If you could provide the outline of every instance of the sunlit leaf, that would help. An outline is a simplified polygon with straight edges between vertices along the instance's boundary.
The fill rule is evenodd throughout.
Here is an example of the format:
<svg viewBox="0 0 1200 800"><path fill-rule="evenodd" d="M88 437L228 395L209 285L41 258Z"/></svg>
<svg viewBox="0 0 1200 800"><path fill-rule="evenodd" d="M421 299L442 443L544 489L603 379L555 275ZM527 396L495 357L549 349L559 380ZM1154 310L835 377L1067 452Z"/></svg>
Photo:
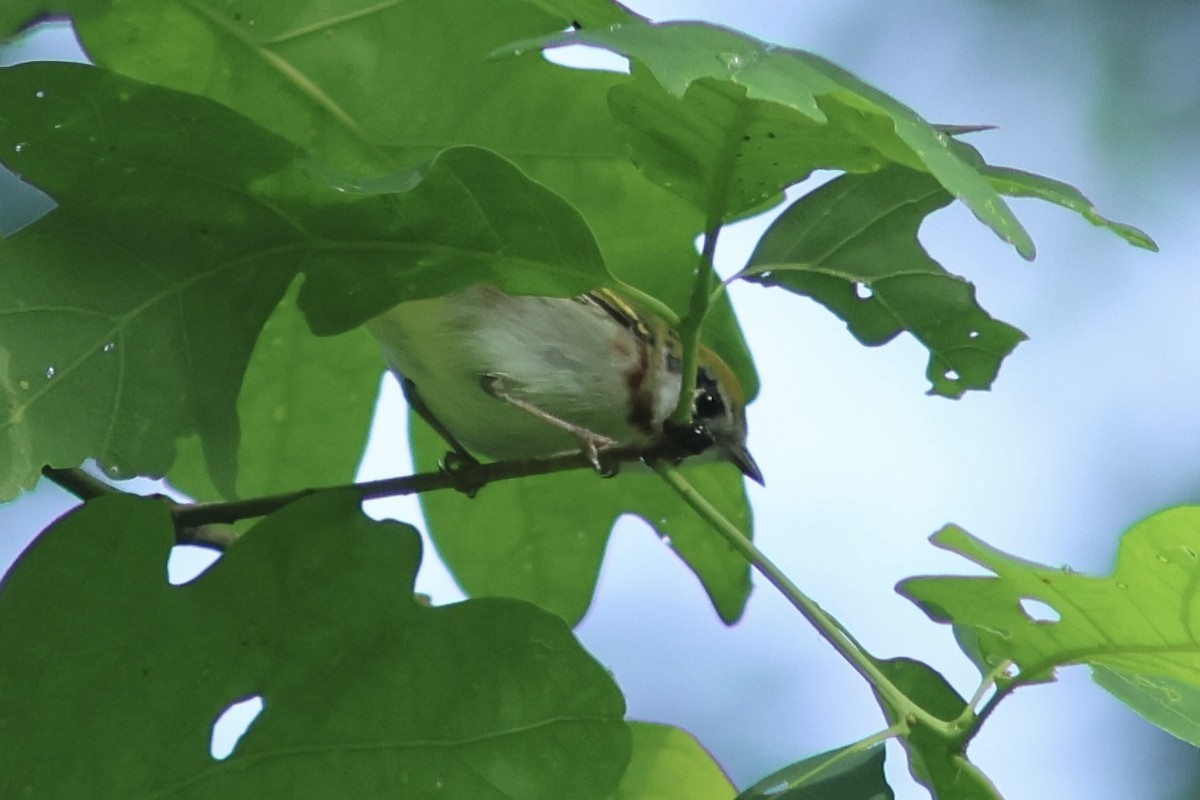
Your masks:
<svg viewBox="0 0 1200 800"><path fill-rule="evenodd" d="M1141 699L1133 697L1127 684L1118 694L1155 723L1165 722L1163 714L1151 710L1150 694L1169 697L1173 686L1180 702L1170 707L1175 720L1168 729L1180 736L1197 725L1196 704L1185 700L1200 687L1200 629L1196 614L1200 581L1200 507L1180 507L1156 514L1138 523L1123 536L1112 576L1099 577L1043 566L1002 553L956 527L946 527L932 538L935 545L958 553L993 572L995 577L922 577L905 580L898 589L936 620L974 629L980 652L991 667L1010 660L1018 671L1015 679L1023 683L1051 680L1060 665L1085 664L1109 670L1101 685L1120 688L1115 676L1144 685Z"/></svg>
<svg viewBox="0 0 1200 800"><path fill-rule="evenodd" d="M156 501L119 497L92 502L46 531L0 584L0 796L54 798L111 797L261 798L402 796L497 800L607 797L623 773L631 751L621 696L606 671L585 653L559 619L519 601L486 599L432 609L413 600L412 583L420 557L419 537L408 526L365 519L352 495L327 494L300 501L258 524L209 571L188 586L168 586L164 567L174 537L167 510ZM228 758L217 761L209 754L213 722L232 702L259 696L266 706Z"/></svg>
<svg viewBox="0 0 1200 800"><path fill-rule="evenodd" d="M645 723L630 723L633 736L633 751L629 766L618 787L608 800L666 800L676 798L683 800L731 800L736 790L708 752L689 734L677 728L665 725Z"/></svg>

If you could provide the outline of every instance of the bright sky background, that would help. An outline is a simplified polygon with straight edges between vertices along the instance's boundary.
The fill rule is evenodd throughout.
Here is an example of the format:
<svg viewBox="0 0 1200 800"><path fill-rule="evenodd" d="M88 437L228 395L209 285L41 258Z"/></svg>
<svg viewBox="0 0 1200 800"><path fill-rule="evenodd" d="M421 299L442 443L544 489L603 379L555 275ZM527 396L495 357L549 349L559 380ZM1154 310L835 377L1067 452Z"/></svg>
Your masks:
<svg viewBox="0 0 1200 800"><path fill-rule="evenodd" d="M949 635L892 591L896 581L913 574L971 571L966 562L931 548L925 537L951 520L1009 553L1079 571L1108 572L1119 532L1153 510L1198 499L1200 379L1196 204L1195 130L1178 127L1200 78L1192 47L1200 38L1200 15L1148 11L1128 24L1155 32L1126 44L1084 4L1049 4L750 0L634 1L627 4L654 19L689 18L714 21L830 58L939 123L994 123L1000 129L972 137L990 161L1055 176L1081 187L1106 215L1144 227L1159 241L1162 254L1143 253L1067 212L1034 202L1013 203L1040 248L1037 262L1027 264L958 206L940 213L922 229L922 239L935 258L976 283L983 307L1031 336L1006 363L992 392L953 401L925 396L924 353L910 338L866 351L828 311L786 293L739 285L733 293L764 384L750 413L751 443L769 487L750 486L761 547L879 656L908 655L931 662L968 696L977 678ZM721 626L692 576L641 523L626 521L613 536L596 601L578 634L626 690L632 718L675 723L697 735L741 786L801 757L851 742L885 726L867 688L767 585L758 585L741 624ZM1085 670L1075 667L1055 685L1024 690L1001 706L970 753L1009 799L1162 798L1181 792L1197 762L1194 751L1152 728L1091 683ZM67 507L62 494L50 489L0 509L0 566L14 558L25 535ZM362 478L401 474L402 400L389 384ZM719 256L724 271L740 267L766 222L754 221L726 233ZM441 603L461 596L431 557L417 586ZM927 796L908 779L901 753L891 750L888 769L900 800ZM416 520L415 502L372 503L370 511Z"/></svg>

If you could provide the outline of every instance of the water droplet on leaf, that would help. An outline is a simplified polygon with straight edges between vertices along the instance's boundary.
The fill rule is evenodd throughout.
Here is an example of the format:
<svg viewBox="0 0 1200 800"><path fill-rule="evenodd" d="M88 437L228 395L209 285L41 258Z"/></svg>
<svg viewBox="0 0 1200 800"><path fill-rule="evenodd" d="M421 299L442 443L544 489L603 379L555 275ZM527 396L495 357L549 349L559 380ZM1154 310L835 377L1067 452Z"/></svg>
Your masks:
<svg viewBox="0 0 1200 800"><path fill-rule="evenodd" d="M51 379L55 377L57 373L56 367L52 365L49 365L46 370L45 375L46 379Z"/></svg>

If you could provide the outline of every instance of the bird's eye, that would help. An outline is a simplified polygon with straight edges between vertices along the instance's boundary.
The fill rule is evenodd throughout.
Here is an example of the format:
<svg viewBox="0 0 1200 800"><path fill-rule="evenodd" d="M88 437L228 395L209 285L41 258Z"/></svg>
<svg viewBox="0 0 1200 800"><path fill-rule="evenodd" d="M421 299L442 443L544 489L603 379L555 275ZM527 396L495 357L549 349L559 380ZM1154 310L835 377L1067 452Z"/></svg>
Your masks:
<svg viewBox="0 0 1200 800"><path fill-rule="evenodd" d="M717 385L716 380L706 368L701 368L697 374L697 389L693 405L694 417L700 419L710 419L722 417L726 412L726 407Z"/></svg>

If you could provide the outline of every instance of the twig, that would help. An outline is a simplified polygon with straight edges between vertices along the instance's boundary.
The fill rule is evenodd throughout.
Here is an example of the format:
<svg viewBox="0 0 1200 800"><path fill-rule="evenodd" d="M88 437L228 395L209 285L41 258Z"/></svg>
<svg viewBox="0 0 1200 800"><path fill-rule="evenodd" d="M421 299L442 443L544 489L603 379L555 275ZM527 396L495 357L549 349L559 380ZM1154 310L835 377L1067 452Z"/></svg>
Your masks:
<svg viewBox="0 0 1200 800"><path fill-rule="evenodd" d="M737 551L786 598L832 647L860 674L906 723L917 723L937 733L942 739L950 740L958 734L952 723L932 715L910 698L881 671L873 657L838 621L801 590L744 534L718 510L672 466L662 461L653 465L656 472Z"/></svg>
<svg viewBox="0 0 1200 800"><path fill-rule="evenodd" d="M79 468L62 469L45 466L42 470L43 476L80 499L85 501L109 495L123 493L121 490Z"/></svg>
<svg viewBox="0 0 1200 800"><path fill-rule="evenodd" d="M331 487L310 488L292 492L233 501L185 503L163 498L169 504L180 542L223 549L232 541L228 536L213 537L204 532L214 526L226 525L240 520L268 515L295 501L320 491L335 490L354 491L364 500L450 489L472 491L494 482L578 469L594 469L593 464L584 452L569 452L548 457L481 464L464 462L452 469ZM122 490L79 469L59 469L47 467L42 472L47 478L85 501L108 495L123 494ZM603 448L596 454L605 467L661 456L661 445L636 444Z"/></svg>

